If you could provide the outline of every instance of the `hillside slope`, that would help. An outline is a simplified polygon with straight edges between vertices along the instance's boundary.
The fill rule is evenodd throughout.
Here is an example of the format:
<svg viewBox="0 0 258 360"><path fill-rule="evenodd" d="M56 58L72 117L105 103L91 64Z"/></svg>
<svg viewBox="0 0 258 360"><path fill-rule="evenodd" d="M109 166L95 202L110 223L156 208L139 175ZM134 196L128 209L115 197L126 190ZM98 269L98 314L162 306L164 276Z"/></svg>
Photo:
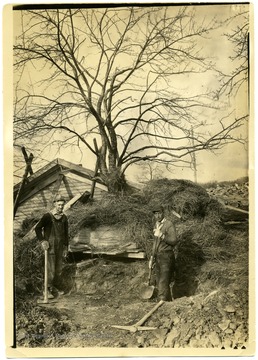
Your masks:
<svg viewBox="0 0 258 360"><path fill-rule="evenodd" d="M17 345L27 347L105 347L210 348L243 349L248 347L250 333L249 314L249 245L248 222L243 222L240 227L225 227L221 219L221 204L209 196L205 189L187 181L163 179L149 184L140 193L120 198L109 196L99 204L78 204L70 215L71 234L75 234L79 227L91 226L87 220L94 213L97 224L127 224L127 236L145 250L148 256L152 244L150 239L152 226L151 207L158 202L165 206L167 215L175 221L180 244L177 250L177 270L173 290L174 301L165 303L143 324L156 328L150 331L138 331L134 333L125 330L113 328L112 325L132 325L142 318L156 303L154 298L149 301L142 300L142 287L147 283L148 271L147 259L134 261L103 257L93 258L71 253L63 272L63 287L66 293L53 305L39 306L36 301L42 289L42 252L32 241L16 247L16 321Z"/></svg>

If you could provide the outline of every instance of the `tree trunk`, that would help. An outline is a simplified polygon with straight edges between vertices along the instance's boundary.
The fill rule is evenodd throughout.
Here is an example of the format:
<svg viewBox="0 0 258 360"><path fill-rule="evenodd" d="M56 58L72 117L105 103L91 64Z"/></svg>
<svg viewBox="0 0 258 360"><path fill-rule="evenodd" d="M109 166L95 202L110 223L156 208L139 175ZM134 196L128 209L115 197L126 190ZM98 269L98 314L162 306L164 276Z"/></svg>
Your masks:
<svg viewBox="0 0 258 360"><path fill-rule="evenodd" d="M107 147L104 141L98 152L99 175L100 178L104 183L107 187L110 193L117 193L125 191L128 189L124 174L122 174L121 167L117 165L116 158L117 158L115 150L112 154L110 151L107 157ZM108 164L106 163L108 158Z"/></svg>
<svg viewBox="0 0 258 360"><path fill-rule="evenodd" d="M122 173L120 168L114 166L108 169L104 163L104 161L100 161L100 177L101 179L107 187L109 192L112 193L118 193L122 191L122 192L128 190L128 186L125 177Z"/></svg>
<svg viewBox="0 0 258 360"><path fill-rule="evenodd" d="M128 185L125 179L125 178L124 174L122 174L120 169L118 168L113 168L106 176L106 184L110 193L119 193L124 192L128 190Z"/></svg>

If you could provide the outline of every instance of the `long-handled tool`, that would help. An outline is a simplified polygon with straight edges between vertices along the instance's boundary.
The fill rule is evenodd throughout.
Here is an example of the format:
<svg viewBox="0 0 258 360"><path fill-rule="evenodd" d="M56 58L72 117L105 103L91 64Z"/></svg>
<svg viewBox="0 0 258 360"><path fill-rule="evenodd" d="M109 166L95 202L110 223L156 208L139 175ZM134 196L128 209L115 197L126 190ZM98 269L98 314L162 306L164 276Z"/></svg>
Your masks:
<svg viewBox="0 0 258 360"><path fill-rule="evenodd" d="M161 300L141 319L133 325L124 326L116 325L112 325L112 327L133 332L147 330L154 330L157 328L155 327L150 327L142 326L151 315L165 302L162 300Z"/></svg>
<svg viewBox="0 0 258 360"><path fill-rule="evenodd" d="M159 237L156 241L155 247L151 257L149 268L148 280L148 284L147 284L142 291L142 295L141 296L143 300L151 299L153 295L155 288L155 286L150 284L151 280L151 277L155 262L156 253L160 243L161 239Z"/></svg>
<svg viewBox="0 0 258 360"><path fill-rule="evenodd" d="M38 299L37 302L39 304L47 304L51 303L56 302L56 300L50 299L48 297L48 249L45 249L44 252L44 263L45 261L44 268L44 286L43 299Z"/></svg>

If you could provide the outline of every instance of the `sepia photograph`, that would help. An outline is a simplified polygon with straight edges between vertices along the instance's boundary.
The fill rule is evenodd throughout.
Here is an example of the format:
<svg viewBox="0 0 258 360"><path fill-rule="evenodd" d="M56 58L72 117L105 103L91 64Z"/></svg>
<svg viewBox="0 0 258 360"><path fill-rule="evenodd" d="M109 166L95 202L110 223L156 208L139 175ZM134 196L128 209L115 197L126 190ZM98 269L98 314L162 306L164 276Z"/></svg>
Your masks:
<svg viewBox="0 0 258 360"><path fill-rule="evenodd" d="M3 22L9 30L4 32L11 52L4 59L4 80L8 81L4 94L5 206L6 210L5 239L8 286L6 290L6 354L11 357L197 356L249 356L255 353L254 207L254 190L253 47L253 7L249 2L205 3L139 3L105 3L13 4L6 7Z"/></svg>

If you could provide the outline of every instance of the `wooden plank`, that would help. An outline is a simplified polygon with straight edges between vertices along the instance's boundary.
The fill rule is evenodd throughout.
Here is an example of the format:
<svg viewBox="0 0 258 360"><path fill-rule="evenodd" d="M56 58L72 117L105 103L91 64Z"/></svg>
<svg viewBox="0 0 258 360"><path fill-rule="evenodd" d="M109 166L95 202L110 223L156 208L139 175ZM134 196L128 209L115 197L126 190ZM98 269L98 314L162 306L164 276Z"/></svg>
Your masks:
<svg viewBox="0 0 258 360"><path fill-rule="evenodd" d="M83 251L84 254L98 255L102 255L113 256L129 258L144 259L146 258L146 256L145 252L141 251L140 251L136 253L128 252L110 251Z"/></svg>
<svg viewBox="0 0 258 360"><path fill-rule="evenodd" d="M141 251L142 252L134 253L128 252L121 255L122 257L129 258L141 259L145 259L146 257L146 256L145 252Z"/></svg>
<svg viewBox="0 0 258 360"><path fill-rule="evenodd" d="M23 177L22 182L21 180L20 186L18 190L15 198L13 214L14 218L15 218L16 213L19 205L20 205L22 198L23 192L28 175L29 172L32 171L31 165L33 160L33 154L29 154L31 155L27 158L25 171Z"/></svg>
<svg viewBox="0 0 258 360"><path fill-rule="evenodd" d="M24 194L25 195L21 196L20 203L24 202L25 201L48 186L52 184L56 181L58 177L58 173L54 173L46 179L44 180L34 187L29 186L27 186L31 184L26 185L25 189L24 190Z"/></svg>
<svg viewBox="0 0 258 360"><path fill-rule="evenodd" d="M34 156L31 154L30 153L30 157L27 154L26 150L24 146L23 145L21 149L26 163L27 165L28 163L28 171L31 176L33 173L33 171L31 165L30 159L31 155Z"/></svg>
<svg viewBox="0 0 258 360"><path fill-rule="evenodd" d="M73 198L74 196L71 189L68 181L66 177L67 176L63 176L63 181L67 192L69 196L69 198Z"/></svg>
<svg viewBox="0 0 258 360"><path fill-rule="evenodd" d="M93 140L96 154L97 157L95 167L93 179L90 193L90 198L93 199L94 195L95 188L96 184L96 179L95 179L98 173L99 165L99 151L95 137Z"/></svg>
<svg viewBox="0 0 258 360"><path fill-rule="evenodd" d="M58 158L57 161L57 163L64 167L69 169L73 171L75 173L80 175L80 176L88 178L88 179L93 177L94 173L92 170L86 169L79 165L74 164L65 160Z"/></svg>
<svg viewBox="0 0 258 360"><path fill-rule="evenodd" d="M228 205L225 205L225 206L227 209L243 213L243 214L247 214L248 216L249 212L248 211L238 208Z"/></svg>
<svg viewBox="0 0 258 360"><path fill-rule="evenodd" d="M79 193L77 194L65 204L64 208L64 212L70 209L73 204L79 200L82 195L82 193Z"/></svg>

